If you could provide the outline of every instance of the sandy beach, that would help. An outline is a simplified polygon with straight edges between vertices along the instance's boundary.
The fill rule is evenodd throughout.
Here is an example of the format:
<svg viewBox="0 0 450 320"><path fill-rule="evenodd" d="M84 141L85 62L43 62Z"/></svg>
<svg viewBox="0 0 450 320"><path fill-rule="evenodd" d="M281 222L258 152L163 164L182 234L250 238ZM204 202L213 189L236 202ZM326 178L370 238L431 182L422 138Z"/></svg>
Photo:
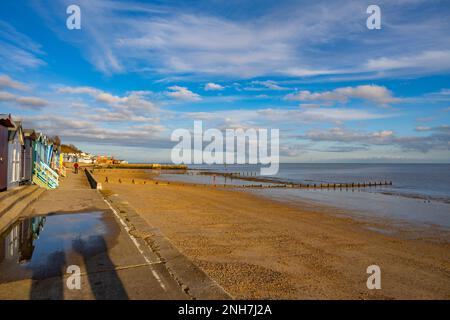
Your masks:
<svg viewBox="0 0 450 320"><path fill-rule="evenodd" d="M160 229L168 240L235 298L246 299L450 299L450 249L448 233L438 233L433 237L407 239L400 235L389 235L369 230L368 227L382 227L386 222L363 222L354 219L341 210L306 202L294 204L278 202L242 191L205 186L158 182L152 180L152 175L140 170L95 170L94 174L106 194L117 194L131 205L150 225ZM366 268L373 263L381 267L382 290L368 290L366 286L367 277Z"/></svg>

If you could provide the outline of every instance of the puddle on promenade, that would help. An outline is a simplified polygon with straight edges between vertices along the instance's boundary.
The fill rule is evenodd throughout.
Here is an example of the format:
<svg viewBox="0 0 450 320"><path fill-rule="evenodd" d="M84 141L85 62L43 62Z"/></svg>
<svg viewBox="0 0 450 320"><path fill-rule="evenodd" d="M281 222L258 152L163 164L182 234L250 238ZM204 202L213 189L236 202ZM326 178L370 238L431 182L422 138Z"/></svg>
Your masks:
<svg viewBox="0 0 450 320"><path fill-rule="evenodd" d="M56 214L44 216L36 216L19 220L0 234L0 283L14 281L28 278L41 279L65 274L67 266L73 264L82 265L87 258L98 254L107 251L106 243L117 231L117 227L110 218L106 218L104 211L91 212Z"/></svg>

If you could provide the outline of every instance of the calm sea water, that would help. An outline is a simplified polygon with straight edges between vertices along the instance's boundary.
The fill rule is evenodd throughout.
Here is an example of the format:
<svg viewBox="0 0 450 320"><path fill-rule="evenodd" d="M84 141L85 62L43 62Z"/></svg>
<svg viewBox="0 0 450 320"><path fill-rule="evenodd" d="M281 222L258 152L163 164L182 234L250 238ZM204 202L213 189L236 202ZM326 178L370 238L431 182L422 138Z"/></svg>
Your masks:
<svg viewBox="0 0 450 320"><path fill-rule="evenodd" d="M344 183L376 181L393 181L393 186L388 188L378 189L366 189L377 192L389 192L407 196L416 196L425 198L438 199L445 201L450 201L450 164L326 164L322 163L318 164L306 164L291 163L287 164L281 164L278 174L270 177L275 180L299 183ZM253 165L230 165L226 166L218 165L210 166L192 166L192 168L202 169L221 172L255 172L259 175L259 166Z"/></svg>
<svg viewBox="0 0 450 320"><path fill-rule="evenodd" d="M393 181L393 186L348 190L316 190L294 189L258 189L250 191L281 201L301 201L306 199L350 210L365 215L382 217L429 225L434 225L450 229L450 164L322 164L281 164L278 174L270 178L276 181L280 181L300 183L342 183L384 181ZM210 166L192 166L192 168L222 172L255 172L259 175L259 167L254 165L214 165ZM178 174L174 179L192 182L201 182L212 183L211 177L188 178Z"/></svg>

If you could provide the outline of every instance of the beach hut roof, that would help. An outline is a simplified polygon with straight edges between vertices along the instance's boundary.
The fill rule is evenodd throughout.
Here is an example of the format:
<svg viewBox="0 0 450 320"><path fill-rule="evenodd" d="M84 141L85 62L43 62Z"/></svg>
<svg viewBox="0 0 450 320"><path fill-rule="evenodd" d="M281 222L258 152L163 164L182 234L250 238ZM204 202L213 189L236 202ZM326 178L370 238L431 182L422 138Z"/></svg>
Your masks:
<svg viewBox="0 0 450 320"><path fill-rule="evenodd" d="M14 126L14 122L11 117L11 114L0 114L0 125L10 128L13 128Z"/></svg>
<svg viewBox="0 0 450 320"><path fill-rule="evenodd" d="M23 133L25 138L29 138L33 139L33 140L37 138L37 137L36 133L34 129L23 129Z"/></svg>
<svg viewBox="0 0 450 320"><path fill-rule="evenodd" d="M22 127L22 122L20 121L13 121L14 127L8 127L8 139L9 141L13 141L18 134L20 136L18 136L20 144L24 145L24 139Z"/></svg>
<svg viewBox="0 0 450 320"><path fill-rule="evenodd" d="M45 135L41 132L36 132L36 140L37 140L43 143L46 143L47 138L46 135Z"/></svg>

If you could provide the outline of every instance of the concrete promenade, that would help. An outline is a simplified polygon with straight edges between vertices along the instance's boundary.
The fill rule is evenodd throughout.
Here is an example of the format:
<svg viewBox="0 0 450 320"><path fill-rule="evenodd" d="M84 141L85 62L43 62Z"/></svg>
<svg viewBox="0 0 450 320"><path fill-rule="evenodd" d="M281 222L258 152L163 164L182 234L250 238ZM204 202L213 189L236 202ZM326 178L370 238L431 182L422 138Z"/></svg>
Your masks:
<svg viewBox="0 0 450 320"><path fill-rule="evenodd" d="M79 174L68 173L58 189L44 192L39 198L21 214L22 229L28 217L45 216L45 222L39 236L27 245L14 238L14 224L9 227L12 231L2 230L3 236L9 232L8 240L3 240L4 245L12 254L17 243L19 260L24 260L19 264L15 258L0 260L0 299L181 299L204 298L228 298L227 294L218 287L204 274L169 245L164 249L165 238L156 232L152 233L161 241L161 252L155 252L148 244L148 238L140 237L135 226L129 224L130 219L125 219L123 215L131 213L118 207L119 201L110 201L98 191L90 188L84 172L80 170ZM81 273L81 289L68 289L67 280L71 273L66 272L69 266L79 266ZM157 231L157 230L141 224L138 228ZM201 283L201 288L196 287L195 283ZM190 287L181 281L190 282Z"/></svg>

